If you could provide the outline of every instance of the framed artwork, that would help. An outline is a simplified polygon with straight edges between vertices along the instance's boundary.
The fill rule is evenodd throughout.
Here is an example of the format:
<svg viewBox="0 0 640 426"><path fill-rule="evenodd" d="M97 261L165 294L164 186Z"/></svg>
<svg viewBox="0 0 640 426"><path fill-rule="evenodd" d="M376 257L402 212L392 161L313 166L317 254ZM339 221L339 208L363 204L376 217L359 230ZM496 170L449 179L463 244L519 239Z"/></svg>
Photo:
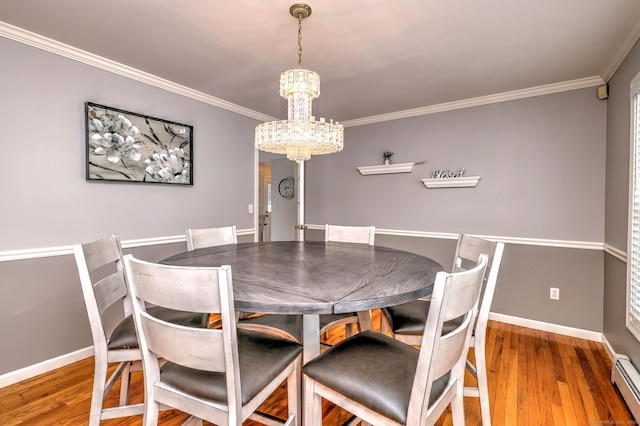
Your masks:
<svg viewBox="0 0 640 426"><path fill-rule="evenodd" d="M193 185L193 126L161 119L87 102L85 106L86 123L86 180L91 181L108 181L152 183L186 185Z"/></svg>

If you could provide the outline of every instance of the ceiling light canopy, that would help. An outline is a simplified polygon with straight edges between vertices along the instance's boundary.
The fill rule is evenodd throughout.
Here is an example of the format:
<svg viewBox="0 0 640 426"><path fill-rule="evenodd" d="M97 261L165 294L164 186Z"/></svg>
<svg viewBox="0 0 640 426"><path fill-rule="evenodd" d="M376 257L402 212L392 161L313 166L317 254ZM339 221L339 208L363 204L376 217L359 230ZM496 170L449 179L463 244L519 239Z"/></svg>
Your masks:
<svg viewBox="0 0 640 426"><path fill-rule="evenodd" d="M298 19L298 68L282 72L280 78L280 95L288 100L288 119L263 123L257 126L255 132L255 146L260 150L280 154L286 154L287 158L298 163L309 160L312 155L327 154L342 151L344 143L344 130L342 125L332 120L328 122L322 117L318 122L312 114L312 100L320 96L320 77L316 72L308 70L302 68L302 20L308 17L312 11L309 5L302 3L297 3L290 6L290 12L293 17Z"/></svg>

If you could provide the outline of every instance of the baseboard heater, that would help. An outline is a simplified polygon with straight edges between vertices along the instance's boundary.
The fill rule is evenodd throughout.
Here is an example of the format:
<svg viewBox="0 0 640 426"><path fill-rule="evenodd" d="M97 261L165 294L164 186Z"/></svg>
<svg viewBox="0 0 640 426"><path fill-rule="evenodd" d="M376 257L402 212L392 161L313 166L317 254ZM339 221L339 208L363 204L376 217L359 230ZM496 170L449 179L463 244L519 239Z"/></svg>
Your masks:
<svg viewBox="0 0 640 426"><path fill-rule="evenodd" d="M615 384L636 421L640 419L640 374L627 356L623 355L618 355L612 370L612 382Z"/></svg>

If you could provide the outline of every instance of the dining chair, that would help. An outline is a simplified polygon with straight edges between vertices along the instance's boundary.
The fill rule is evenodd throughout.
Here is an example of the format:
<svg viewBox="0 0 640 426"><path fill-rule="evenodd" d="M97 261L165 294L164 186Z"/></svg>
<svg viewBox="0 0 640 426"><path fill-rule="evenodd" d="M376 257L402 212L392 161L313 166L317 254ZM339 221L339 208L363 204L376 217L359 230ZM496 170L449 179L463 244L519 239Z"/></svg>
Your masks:
<svg viewBox="0 0 640 426"><path fill-rule="evenodd" d="M97 426L103 420L129 416L143 413L143 404L129 404L129 387L131 371L140 369L141 356L133 322L131 300L127 290L122 263L122 250L118 235L112 235L106 238L83 244L74 244L73 249L92 335L95 361L93 387L88 425ZM153 312L168 321L199 327L207 327L209 315L199 313L172 311L154 306ZM104 398L121 376L119 406L103 408ZM107 380L108 366L113 363L119 364Z"/></svg>
<svg viewBox="0 0 640 426"><path fill-rule="evenodd" d="M236 225L213 228L191 229L187 229L186 234L187 250L191 251L199 248L216 246L230 244L237 244L237 240Z"/></svg>
<svg viewBox="0 0 640 426"><path fill-rule="evenodd" d="M335 242L356 243L374 245L375 241L375 226L353 226L333 225L325 224L325 242L333 241Z"/></svg>
<svg viewBox="0 0 640 426"><path fill-rule="evenodd" d="M488 392L488 380L486 364L486 335L489 315L505 244L463 234L459 236L454 259L453 272L464 270L470 262L482 253L487 254L489 262L485 276L481 300L470 343L470 347L474 349L474 363L467 359L467 367L477 381L477 386L466 386L464 392L465 396L479 398L483 426L491 425L490 406ZM420 344L430 306L430 301L416 300L402 304L381 309L380 324L381 332L385 334L389 333L396 339L412 345ZM456 326L457 322L453 321L444 325L445 332Z"/></svg>
<svg viewBox="0 0 640 426"><path fill-rule="evenodd" d="M124 269L132 299L135 325L141 347L145 394L145 409L143 421L145 425L157 425L159 406L172 407L214 424L240 425L249 418L273 425L274 419L256 412L259 406L286 380L288 391L288 419L279 424L298 425L302 397L300 383L302 346L289 340L236 328L231 267L227 266L215 267L181 267L145 262L128 255L124 259ZM167 323L145 307L149 304L170 309L217 313L221 315L222 328L197 328ZM160 367L158 359L163 359L167 362Z"/></svg>
<svg viewBox="0 0 640 426"><path fill-rule="evenodd" d="M240 328L267 333L290 339L302 343L303 317L300 315L270 314L263 314L240 319L238 324ZM342 226L326 224L325 229L325 242L339 242L374 245L375 239L375 226ZM353 325L359 326L358 314L354 313L330 314L321 314L319 319L320 323L320 335L326 334L331 328L343 325L345 326L345 338L353 335Z"/></svg>
<svg viewBox="0 0 640 426"><path fill-rule="evenodd" d="M476 266L466 271L449 273L440 272L436 275L429 313L419 349L385 335L370 330L359 333L339 343L307 363L303 368L303 386L305 390L304 413L305 424L312 426L320 426L322 421L322 402L323 398L353 414L366 424L385 425L432 425L450 405L454 425L465 424L463 400L463 384L467 352L488 257L484 254L479 257ZM445 334L443 328L445 322L460 318L457 326Z"/></svg>
<svg viewBox="0 0 640 426"><path fill-rule="evenodd" d="M235 225L230 226L207 228L191 228L186 230L185 234L186 236L187 250L192 251L199 248L211 247L230 244L237 244L237 234ZM220 319L215 315L210 318L209 327L216 327L220 325ZM249 313L242 313L238 312L238 316L242 317L252 315Z"/></svg>

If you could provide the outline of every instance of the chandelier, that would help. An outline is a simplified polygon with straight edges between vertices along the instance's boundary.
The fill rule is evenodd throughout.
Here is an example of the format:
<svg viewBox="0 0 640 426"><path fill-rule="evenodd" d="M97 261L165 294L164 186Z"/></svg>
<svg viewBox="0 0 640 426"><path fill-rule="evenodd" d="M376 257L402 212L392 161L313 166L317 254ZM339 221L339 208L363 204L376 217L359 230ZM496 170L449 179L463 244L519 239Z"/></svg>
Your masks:
<svg viewBox="0 0 640 426"><path fill-rule="evenodd" d="M322 117L318 122L312 114L312 100L320 96L320 76L314 71L302 69L302 20L308 17L312 11L309 5L302 3L290 6L290 12L293 17L298 19L298 68L282 72L280 76L280 95L288 101L288 119L262 123L255 128L255 145L258 150L280 154L286 154L287 158L298 163L309 160L312 155L327 154L343 150L344 131L342 125L332 120L328 122Z"/></svg>

